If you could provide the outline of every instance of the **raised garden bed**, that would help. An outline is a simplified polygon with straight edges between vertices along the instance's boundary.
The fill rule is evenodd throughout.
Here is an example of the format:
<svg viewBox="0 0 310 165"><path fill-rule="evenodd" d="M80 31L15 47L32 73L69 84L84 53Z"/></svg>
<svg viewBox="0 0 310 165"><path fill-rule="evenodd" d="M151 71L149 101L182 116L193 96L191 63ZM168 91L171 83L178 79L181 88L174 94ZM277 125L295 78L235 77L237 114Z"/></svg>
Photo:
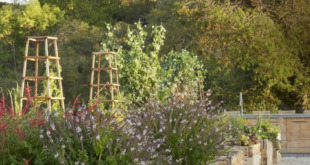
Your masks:
<svg viewBox="0 0 310 165"><path fill-rule="evenodd" d="M249 146L234 146L234 150L239 151L243 151L244 155L244 165L261 165L261 158L260 143L257 144L256 144Z"/></svg>
<svg viewBox="0 0 310 165"><path fill-rule="evenodd" d="M264 114L260 115L254 114L243 114L242 117L247 120L247 125L252 125L256 124L259 117L266 118L270 118L271 121L276 124L279 124L281 132L281 147L280 151L281 153L304 154L309 154L310 152L310 114ZM229 115L233 117L237 115Z"/></svg>

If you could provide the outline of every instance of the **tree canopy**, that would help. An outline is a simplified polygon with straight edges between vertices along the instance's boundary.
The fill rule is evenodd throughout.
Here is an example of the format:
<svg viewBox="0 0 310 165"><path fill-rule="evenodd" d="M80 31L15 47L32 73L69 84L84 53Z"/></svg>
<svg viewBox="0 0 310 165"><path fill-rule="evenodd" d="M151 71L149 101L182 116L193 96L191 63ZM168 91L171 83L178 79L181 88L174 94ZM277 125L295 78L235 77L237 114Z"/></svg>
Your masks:
<svg viewBox="0 0 310 165"><path fill-rule="evenodd" d="M30 1L27 5L11 4L7 4L3 5L0 9L0 57L0 70L1 86L5 88L11 88L16 86L16 83L12 83L12 81L20 81L20 71L22 67L22 64L25 46L25 37L31 35L49 35L54 33L56 27L59 23L63 21L64 12L59 9L58 7L47 5L40 6L39 2L35 1Z"/></svg>
<svg viewBox="0 0 310 165"><path fill-rule="evenodd" d="M286 108L309 109L308 95L310 88L310 55L309 36L310 22L310 2L306 0L226 0L220 1L180 0L95 0L91 1L85 0L33 0L26 4L12 4L0 3L0 75L1 79L0 87L11 88L15 86L14 81L20 82L23 55L25 43L24 37L30 35L50 35L59 37L59 51L62 59L64 81L66 101L73 100L77 95L82 94L83 99L87 99L90 75L90 58L91 52L104 50L108 44L112 50L122 50L120 66L122 78L122 91L131 95L133 99L142 100L148 99L148 94L161 95L163 84L174 84L181 88L182 84L192 84L196 88L190 78L196 79L198 71L191 75L174 68L182 68L199 70L198 62L203 62L204 78L200 77L204 83L204 89L213 89L213 99L224 102L224 106L229 109L237 109L240 91L244 94L244 105L247 110L254 110L263 105L268 110L273 110ZM156 33L156 28L151 27L161 27L165 30L163 34ZM137 70L136 76L130 76L133 70ZM171 86L165 86L170 90L177 90ZM116 39L111 38L112 33ZM141 23L137 28L137 22Z"/></svg>

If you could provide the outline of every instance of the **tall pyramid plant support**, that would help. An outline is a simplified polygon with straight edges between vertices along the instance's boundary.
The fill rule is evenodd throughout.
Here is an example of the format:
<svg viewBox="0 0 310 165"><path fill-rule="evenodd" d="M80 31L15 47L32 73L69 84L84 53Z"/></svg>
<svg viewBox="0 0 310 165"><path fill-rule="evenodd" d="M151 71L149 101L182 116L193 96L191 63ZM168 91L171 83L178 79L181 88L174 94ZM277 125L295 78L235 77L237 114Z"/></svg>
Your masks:
<svg viewBox="0 0 310 165"><path fill-rule="evenodd" d="M117 54L113 52L93 52L92 55L92 63L91 74L90 95L90 103L92 103L95 99L96 101L112 103L112 107L114 110L114 103L120 101L114 99L114 92L119 93L119 86L120 88L118 77L117 61L116 56ZM109 77L108 75L109 80L105 83L101 83L101 79L103 78L101 74L103 72L108 72ZM108 89L109 97L111 98L104 99L100 98L100 92L106 92L104 88ZM94 86L96 91L95 97L94 94ZM94 77L96 78L96 82L94 84ZM104 66L104 65L108 65L109 66ZM97 62L97 67L96 65Z"/></svg>
<svg viewBox="0 0 310 165"><path fill-rule="evenodd" d="M52 100L59 100L62 108L64 109L65 107L63 93L62 84L62 80L59 61L61 59L58 55L57 41L57 37L43 36L27 36L26 39L26 43L24 60L22 77L21 92L21 108L23 103L26 98L24 95L25 83L34 82L33 87L34 91L32 99L36 102L39 100L47 101L47 106L49 111L51 111ZM34 61L35 75L29 76L26 75L27 67L27 61ZM46 81L46 93L42 96L38 96L38 87L40 81ZM58 96L52 96L51 81L57 80L58 84L59 92ZM40 77L39 73L39 62L45 62L45 75ZM28 56L29 51L29 47L31 42L35 42L35 56ZM57 71L56 76L50 75L50 63L55 62ZM54 56L51 56L48 49L49 43L52 43L54 47ZM44 44L44 49L45 55L39 55L40 42Z"/></svg>

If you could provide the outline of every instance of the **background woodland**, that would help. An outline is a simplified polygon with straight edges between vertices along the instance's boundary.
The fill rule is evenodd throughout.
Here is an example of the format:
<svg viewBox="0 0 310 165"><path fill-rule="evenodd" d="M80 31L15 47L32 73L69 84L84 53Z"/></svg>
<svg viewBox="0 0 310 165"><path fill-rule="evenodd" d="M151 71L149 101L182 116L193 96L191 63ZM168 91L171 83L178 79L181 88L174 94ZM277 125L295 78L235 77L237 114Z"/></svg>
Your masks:
<svg viewBox="0 0 310 165"><path fill-rule="evenodd" d="M41 36L45 35L58 37L58 45L61 61L64 92L66 102L73 101L78 94L87 103L89 95L91 64L91 53L102 50L119 51L121 89L129 100L147 101L152 94L164 98L165 94L162 88L168 88L172 90L183 90L178 84L188 84L188 88L211 89L213 92L212 99L216 101L223 101L222 106L228 110L234 110L238 109L239 92L243 93L244 105L245 109L250 110L265 109L269 110L284 109L296 109L301 111L309 108L310 74L310 2L306 0L220 0L213 1L204 0L77 0L33 0L24 4L14 4L0 3L0 86L3 90L15 88L16 84L20 84L26 36Z"/></svg>

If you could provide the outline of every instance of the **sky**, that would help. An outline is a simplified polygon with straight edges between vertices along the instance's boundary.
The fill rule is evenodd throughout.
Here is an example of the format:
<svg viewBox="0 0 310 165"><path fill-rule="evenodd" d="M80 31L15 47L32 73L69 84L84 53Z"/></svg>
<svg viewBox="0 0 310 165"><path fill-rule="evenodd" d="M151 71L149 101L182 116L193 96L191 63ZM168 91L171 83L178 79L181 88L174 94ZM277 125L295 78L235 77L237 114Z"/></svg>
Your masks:
<svg viewBox="0 0 310 165"><path fill-rule="evenodd" d="M24 0L0 0L0 2L2 2L13 3L14 1L19 2L25 3L24 2L26 1Z"/></svg>
<svg viewBox="0 0 310 165"><path fill-rule="evenodd" d="M0 2L5 2L12 3L13 0L0 0Z"/></svg>

